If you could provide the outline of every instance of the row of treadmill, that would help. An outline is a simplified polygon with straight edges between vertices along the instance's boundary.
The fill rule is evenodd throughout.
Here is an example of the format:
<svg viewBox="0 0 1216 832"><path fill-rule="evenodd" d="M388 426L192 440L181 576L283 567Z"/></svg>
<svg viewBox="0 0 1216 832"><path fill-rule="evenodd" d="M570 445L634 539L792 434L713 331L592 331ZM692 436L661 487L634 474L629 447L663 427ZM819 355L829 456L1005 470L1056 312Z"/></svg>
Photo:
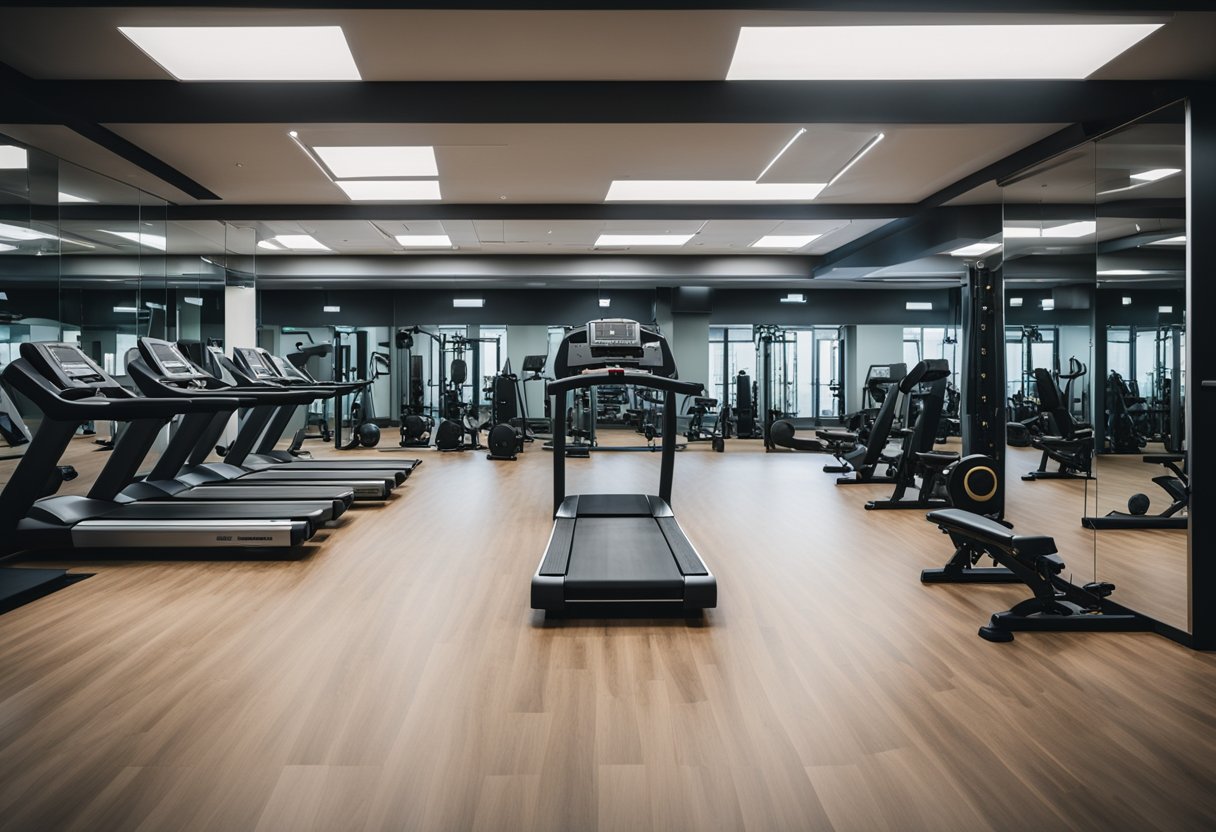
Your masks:
<svg viewBox="0 0 1216 832"><path fill-rule="evenodd" d="M22 343L19 358L3 368L3 382L29 399L42 417L14 472L0 495L0 538L5 554L21 550L53 550L58 554L72 549L157 550L159 556L179 550L243 549L255 557L296 549L358 502L384 503L421 462L391 458L311 460L275 449L298 410L318 400L351 393L356 384L320 384L260 348L236 349L229 358L217 346L143 338L127 358L127 373L141 395L124 386L71 343ZM116 422L122 426L101 470L84 496L57 494L64 478L58 462L83 423ZM62 570L6 570L5 581L31 585L64 580ZM213 457L235 414L239 427L219 460ZM170 437L149 470L143 470L167 425Z"/></svg>

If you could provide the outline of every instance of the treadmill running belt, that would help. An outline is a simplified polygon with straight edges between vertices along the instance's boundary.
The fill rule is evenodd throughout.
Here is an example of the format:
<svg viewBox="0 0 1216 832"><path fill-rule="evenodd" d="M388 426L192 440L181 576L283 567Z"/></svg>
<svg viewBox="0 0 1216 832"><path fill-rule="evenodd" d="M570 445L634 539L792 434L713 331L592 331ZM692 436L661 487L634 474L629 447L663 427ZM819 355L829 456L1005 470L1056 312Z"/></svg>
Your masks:
<svg viewBox="0 0 1216 832"><path fill-rule="evenodd" d="M676 564L666 540L655 521L650 516L634 518L581 518L577 520L565 584L568 598L608 598L631 597L645 599L678 599L683 597L684 580Z"/></svg>

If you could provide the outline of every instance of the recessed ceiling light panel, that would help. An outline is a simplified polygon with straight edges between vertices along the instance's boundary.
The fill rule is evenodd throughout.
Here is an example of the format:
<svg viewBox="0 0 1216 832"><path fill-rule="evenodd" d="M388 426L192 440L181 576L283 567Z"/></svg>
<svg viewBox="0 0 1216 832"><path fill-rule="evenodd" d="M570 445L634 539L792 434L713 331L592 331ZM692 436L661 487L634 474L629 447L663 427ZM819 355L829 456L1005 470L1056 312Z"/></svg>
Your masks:
<svg viewBox="0 0 1216 832"><path fill-rule="evenodd" d="M976 243L949 252L949 256L962 257L979 257L994 251L1001 247L1001 243Z"/></svg>
<svg viewBox="0 0 1216 832"><path fill-rule="evenodd" d="M741 27L727 80L986 80L1009 79L1084 79L1159 28L1162 23L1120 23L1116 24L794 26Z"/></svg>
<svg viewBox="0 0 1216 832"><path fill-rule="evenodd" d="M442 199L439 182L435 180L340 180L335 183L343 190L352 201L437 201Z"/></svg>
<svg viewBox="0 0 1216 832"><path fill-rule="evenodd" d="M103 233L125 239L144 247L148 247L161 251L166 251L166 238L161 235L150 234L145 232L123 231L114 231L101 229Z"/></svg>
<svg viewBox="0 0 1216 832"><path fill-rule="evenodd" d="M331 249L310 235L304 234L299 235L278 235L272 239L284 248L295 251L330 251Z"/></svg>
<svg viewBox="0 0 1216 832"><path fill-rule="evenodd" d="M26 169L28 166L28 154L26 149L11 145L0 145L0 169Z"/></svg>
<svg viewBox="0 0 1216 832"><path fill-rule="evenodd" d="M1148 245L1160 245L1177 246L1186 245L1187 241L1187 237L1183 235L1173 237L1152 242Z"/></svg>
<svg viewBox="0 0 1216 832"><path fill-rule="evenodd" d="M449 248L453 246L448 235L442 234L440 235L396 235L395 238L399 245L409 248Z"/></svg>
<svg viewBox="0 0 1216 832"><path fill-rule="evenodd" d="M44 239L51 240L56 239L55 235L35 230L31 228L4 223L0 223L0 240L9 240L24 241Z"/></svg>
<svg viewBox="0 0 1216 832"><path fill-rule="evenodd" d="M812 235L767 235L752 243L750 247L754 248L777 249L798 249L810 244L822 235L814 234Z"/></svg>
<svg viewBox="0 0 1216 832"><path fill-rule="evenodd" d="M438 173L434 149L430 146L314 146L314 150L337 179L385 177L436 177Z"/></svg>
<svg viewBox="0 0 1216 832"><path fill-rule="evenodd" d="M1129 177L1134 180L1146 182L1154 182L1181 173L1181 169L1167 168L1160 168L1132 174Z"/></svg>
<svg viewBox="0 0 1216 832"><path fill-rule="evenodd" d="M87 198L64 192L58 192L58 201L60 204L81 203L91 203L95 201Z"/></svg>
<svg viewBox="0 0 1216 832"><path fill-rule="evenodd" d="M683 202L710 201L807 201L815 199L825 187L827 183L762 183L749 180L613 180L604 201L643 202L648 201Z"/></svg>
<svg viewBox="0 0 1216 832"><path fill-rule="evenodd" d="M176 79L182 81L360 81L361 77L341 28L337 26L215 26L211 27L118 27L119 31Z"/></svg>
<svg viewBox="0 0 1216 832"><path fill-rule="evenodd" d="M695 235L691 234L657 234L653 235L637 234L601 234L596 241L595 246L667 246L676 247L685 245Z"/></svg>

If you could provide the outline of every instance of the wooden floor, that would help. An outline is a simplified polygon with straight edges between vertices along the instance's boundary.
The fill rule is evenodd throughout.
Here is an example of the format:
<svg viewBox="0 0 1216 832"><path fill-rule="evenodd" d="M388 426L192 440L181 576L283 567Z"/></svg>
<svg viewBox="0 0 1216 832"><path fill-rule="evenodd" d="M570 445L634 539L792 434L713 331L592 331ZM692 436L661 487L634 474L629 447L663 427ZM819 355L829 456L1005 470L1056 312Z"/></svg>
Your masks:
<svg viewBox="0 0 1216 832"><path fill-rule="evenodd" d="M515 464L422 451L425 462L389 506L356 510L299 561L96 561L73 566L96 575L0 618L0 829L6 830L922 830L1209 830L1216 827L1216 659L1150 634L1021 634L1013 644L989 644L975 636L981 622L1025 596L1021 588L923 586L916 575L947 557L946 540L917 512L866 513L860 504L888 487L835 488L814 455L762 454L758 443L734 441L722 456L697 445L678 457L674 509L719 580L721 604L700 623L640 621L547 624L528 609L528 583L550 531L550 457L537 447ZM1093 570L1093 535L1079 529L1083 484L1013 482L1010 515L1019 527L1053 532L1074 575ZM571 492L653 490L659 474L657 454L606 454L568 462ZM78 439L70 458L87 477L103 456ZM1135 549L1140 544L1102 543L1097 572L1110 569L1108 547Z"/></svg>

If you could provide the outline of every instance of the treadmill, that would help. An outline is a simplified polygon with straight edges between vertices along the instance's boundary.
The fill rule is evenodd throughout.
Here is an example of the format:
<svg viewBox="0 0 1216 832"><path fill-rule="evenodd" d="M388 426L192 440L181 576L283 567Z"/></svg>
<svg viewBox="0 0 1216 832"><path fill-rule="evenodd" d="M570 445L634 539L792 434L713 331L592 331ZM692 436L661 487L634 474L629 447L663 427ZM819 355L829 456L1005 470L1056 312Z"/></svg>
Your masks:
<svg viewBox="0 0 1216 832"><path fill-rule="evenodd" d="M4 369L3 379L29 398L44 415L26 453L0 496L0 531L5 549L94 547L149 548L241 547L292 548L308 540L323 522L323 508L304 505L277 506L252 503L215 503L211 504L120 502L119 495L165 425L177 414L209 411L237 406L237 399L177 399L139 398L123 387L71 343L24 343L20 346L21 358ZM54 475L56 465L80 424L89 420L128 422L87 496L55 495L43 497Z"/></svg>
<svg viewBox="0 0 1216 832"><path fill-rule="evenodd" d="M701 395L703 385L678 380L671 348L663 335L632 320L606 318L569 331L561 342L555 358L555 373L559 378L548 385L553 416L554 524L549 543L531 583L531 606L552 615L600 616L630 614L694 616L716 605L716 581L677 522L670 505L676 446L677 396ZM571 391L624 383L665 393L659 494L591 494L567 496L565 490L566 395Z"/></svg>
<svg viewBox="0 0 1216 832"><path fill-rule="evenodd" d="M292 456L288 451L275 450L299 404L284 404L278 408L262 432L244 464L290 464L293 468L315 470L400 471L402 480L421 464L421 460L366 457L356 457L325 460L307 460ZM257 383L270 384L296 391L310 390L314 401L346 394L367 385L369 381L337 383L320 383L285 360L274 356L263 348L234 348L232 360L238 369Z"/></svg>
<svg viewBox="0 0 1216 832"><path fill-rule="evenodd" d="M196 342L180 342L173 348L183 360L193 351L203 360L192 362L225 385L244 391L248 388L277 393L273 401L245 409L236 438L227 448L222 462L207 462L208 458L226 430L232 412L218 414L199 436L177 479L192 485L231 483L236 480L266 484L322 485L353 489L355 501L385 501L405 478L405 473L396 470L304 469L278 463L263 463L246 459L280 403L287 401L297 404L310 402L315 394L307 390L290 390L274 384L259 384L246 376L222 354L218 347L204 346Z"/></svg>
<svg viewBox="0 0 1216 832"><path fill-rule="evenodd" d="M149 474L123 488L120 498L133 500L238 501L313 501L326 509L324 518L327 522L342 515L355 498L353 488L341 484L302 485L257 482L240 478L232 479L216 474L203 483L197 475L189 481L181 477L183 467L199 440L215 420L226 424L233 408L224 408L217 411L185 414L179 416L168 445ZM140 338L133 358L127 364L128 375L143 394L153 398L233 398L243 407L276 403L292 395L260 388L243 388L224 384L192 364L169 342L151 338Z"/></svg>

